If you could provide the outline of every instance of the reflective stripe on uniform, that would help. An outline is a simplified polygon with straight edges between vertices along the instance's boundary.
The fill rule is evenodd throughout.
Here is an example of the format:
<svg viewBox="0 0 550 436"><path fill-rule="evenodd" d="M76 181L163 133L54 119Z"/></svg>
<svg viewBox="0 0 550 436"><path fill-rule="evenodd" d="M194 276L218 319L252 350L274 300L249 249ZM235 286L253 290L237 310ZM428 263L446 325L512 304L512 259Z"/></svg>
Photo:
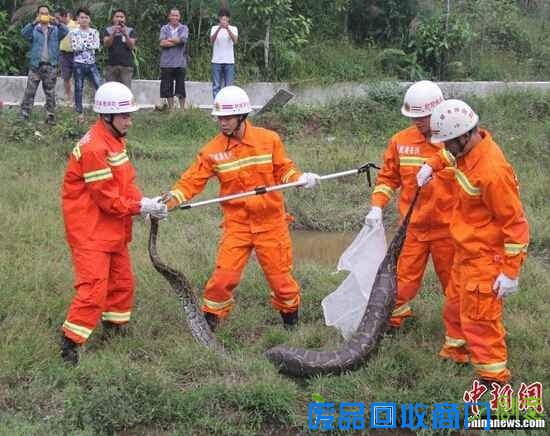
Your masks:
<svg viewBox="0 0 550 436"><path fill-rule="evenodd" d="M291 176L294 176L292 175L296 174L296 170L292 169L290 169L282 178L282 182L287 184Z"/></svg>
<svg viewBox="0 0 550 436"><path fill-rule="evenodd" d="M102 316L102 320L106 321L121 322L127 322L130 320L131 312L103 312Z"/></svg>
<svg viewBox="0 0 550 436"><path fill-rule="evenodd" d="M183 193L179 190L174 190L170 191L171 196L172 195L177 199L180 204L186 201L186 199Z"/></svg>
<svg viewBox="0 0 550 436"><path fill-rule="evenodd" d="M400 156L399 159L400 166L416 166L420 167L421 166L429 159L428 157L416 156Z"/></svg>
<svg viewBox="0 0 550 436"><path fill-rule="evenodd" d="M266 154L264 155L251 156L234 161L222 164L218 164L213 167L219 173L223 173L240 169L246 167L259 164L272 164L272 154Z"/></svg>
<svg viewBox="0 0 550 436"><path fill-rule="evenodd" d="M411 307L407 304L405 304L397 308L392 312L391 316L394 317L398 317L410 312L412 312L412 311Z"/></svg>
<svg viewBox="0 0 550 436"><path fill-rule="evenodd" d="M63 327L77 335L86 339L91 335L92 331L93 330L71 323L66 320L63 325Z"/></svg>
<svg viewBox="0 0 550 436"><path fill-rule="evenodd" d="M126 149L122 151L122 152L115 155L108 156L107 158L107 162L112 166L119 166L129 161L129 160Z"/></svg>
<svg viewBox="0 0 550 436"><path fill-rule="evenodd" d="M443 148L442 153L443 157L447 164L447 165L451 166L456 167L456 158L448 150L444 149Z"/></svg>
<svg viewBox="0 0 550 436"><path fill-rule="evenodd" d="M466 345L466 340L462 339L453 338L448 336L445 336L445 345L451 347L461 347Z"/></svg>
<svg viewBox="0 0 550 436"><path fill-rule="evenodd" d="M505 243L504 246L505 254L508 256L514 256L527 251L528 244L516 243Z"/></svg>
<svg viewBox="0 0 550 436"><path fill-rule="evenodd" d="M88 183L94 182L102 180L110 179L114 176L112 176L112 172L110 167L107 167L107 168L86 173L83 174L85 182Z"/></svg>
<svg viewBox="0 0 550 436"><path fill-rule="evenodd" d="M504 362L500 362L489 364L480 364L472 362L472 366L473 365L475 369L487 372L494 372L496 373L506 369L507 361L502 361Z"/></svg>
<svg viewBox="0 0 550 436"><path fill-rule="evenodd" d="M457 169L455 171L455 176L460 186L468 195L473 196L479 196L480 194L480 189L478 188L470 182L466 175L461 171Z"/></svg>
<svg viewBox="0 0 550 436"><path fill-rule="evenodd" d="M221 310L226 308L229 307L234 304L234 300L235 299L231 298L222 302L216 302L203 298L203 301L204 305L211 309L217 310Z"/></svg>
<svg viewBox="0 0 550 436"><path fill-rule="evenodd" d="M72 153L76 160L79 161L81 157L81 155L80 144L78 144L73 148Z"/></svg>
<svg viewBox="0 0 550 436"><path fill-rule="evenodd" d="M379 184L381 185L376 185L373 191L373 194L378 193L384 194L385 195L389 198L391 199L393 193L393 189L387 185L383 184Z"/></svg>
<svg viewBox="0 0 550 436"><path fill-rule="evenodd" d="M294 298L285 300L279 299L276 296L272 291L271 296L271 298L276 299L278 303L285 306L292 307L297 305L299 297L299 295L296 295Z"/></svg>

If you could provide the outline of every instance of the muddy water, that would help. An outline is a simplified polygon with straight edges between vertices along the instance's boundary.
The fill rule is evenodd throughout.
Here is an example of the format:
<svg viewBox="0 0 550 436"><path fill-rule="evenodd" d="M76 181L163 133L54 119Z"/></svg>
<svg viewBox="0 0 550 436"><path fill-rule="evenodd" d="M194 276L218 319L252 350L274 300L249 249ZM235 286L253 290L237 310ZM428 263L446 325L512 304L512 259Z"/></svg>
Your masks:
<svg viewBox="0 0 550 436"><path fill-rule="evenodd" d="M293 244L294 262L312 262L335 267L340 256L353 240L358 232L324 232L316 231L294 230L291 234Z"/></svg>

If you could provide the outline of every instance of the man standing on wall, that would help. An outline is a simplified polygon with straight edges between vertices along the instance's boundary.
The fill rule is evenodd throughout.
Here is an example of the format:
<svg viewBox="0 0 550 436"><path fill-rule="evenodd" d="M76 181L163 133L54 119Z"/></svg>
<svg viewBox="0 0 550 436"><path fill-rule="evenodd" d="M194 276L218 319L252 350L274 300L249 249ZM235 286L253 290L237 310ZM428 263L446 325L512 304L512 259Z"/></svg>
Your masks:
<svg viewBox="0 0 550 436"><path fill-rule="evenodd" d="M230 19L230 12L226 9L220 9L218 16L219 18L219 24L212 27L210 33L210 42L213 46L212 65L212 86L213 98L215 98L222 86L228 86L233 85L235 76L234 44L236 44L238 39L238 28L234 26L229 25Z"/></svg>
<svg viewBox="0 0 550 436"><path fill-rule="evenodd" d="M74 53L74 70L75 92L75 109L79 116L79 122L84 122L83 101L83 95L84 81L87 77L97 91L102 81L96 64L95 53L100 44L98 31L90 26L91 16L90 10L82 6L77 12L77 18L79 23L79 27L71 33L71 43Z"/></svg>
<svg viewBox="0 0 550 436"><path fill-rule="evenodd" d="M112 81L116 81L124 84L131 89L131 83L134 69L133 50L136 44L137 37L134 28L125 26L126 12L122 9L118 9L113 12L111 19L112 25L103 29L101 35L101 39L108 53L108 60L105 69L105 77L107 82Z"/></svg>
<svg viewBox="0 0 550 436"><path fill-rule="evenodd" d="M184 109L186 96L185 81L187 62L186 50L189 33L188 27L180 22L181 15L179 9L172 9L168 17L169 23L161 27L159 41L162 50L160 60L161 76L160 93L160 97L167 99L169 110L173 110L174 106L174 96L178 96L180 109Z"/></svg>
<svg viewBox="0 0 550 436"><path fill-rule="evenodd" d="M55 124L55 88L57 77L57 67L59 55L59 43L68 33L67 27L50 16L49 7L42 5L37 8L37 15L34 21L24 26L21 32L24 38L31 42L30 65L26 88L21 106L21 119L29 120L38 86L41 81L46 100L47 124Z"/></svg>
<svg viewBox="0 0 550 436"><path fill-rule="evenodd" d="M66 105L72 105L73 96L71 83L73 74L73 70L74 58L71 43L70 34L69 34L62 39L59 46L60 52L60 56L61 76L64 82L65 98ZM60 9L56 14L56 19L60 22L66 25L69 31L70 32L78 27L78 23L72 19L72 15L71 12L65 9Z"/></svg>

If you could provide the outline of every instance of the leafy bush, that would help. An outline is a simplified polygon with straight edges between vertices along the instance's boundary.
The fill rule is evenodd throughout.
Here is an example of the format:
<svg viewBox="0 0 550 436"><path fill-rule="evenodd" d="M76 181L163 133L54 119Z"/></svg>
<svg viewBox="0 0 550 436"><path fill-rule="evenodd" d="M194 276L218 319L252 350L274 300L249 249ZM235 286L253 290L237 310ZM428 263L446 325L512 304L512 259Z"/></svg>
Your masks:
<svg viewBox="0 0 550 436"><path fill-rule="evenodd" d="M412 80L420 80L425 73L422 67L416 62L416 53L406 54L402 49L389 48L384 50L379 54L378 59L384 72L399 79Z"/></svg>
<svg viewBox="0 0 550 436"><path fill-rule="evenodd" d="M25 58L23 54L25 49L25 42L20 34L14 26L9 26L8 14L4 11L0 11L0 75L14 75L20 73L20 60Z"/></svg>
<svg viewBox="0 0 550 436"><path fill-rule="evenodd" d="M441 15L437 15L429 18L421 22L416 30L413 38L409 44L409 48L413 49L416 54L418 63L433 74L436 78L441 79L446 74L446 64L450 58L458 53L463 47L469 43L473 35L469 25L465 18L461 16L452 16L447 18Z"/></svg>

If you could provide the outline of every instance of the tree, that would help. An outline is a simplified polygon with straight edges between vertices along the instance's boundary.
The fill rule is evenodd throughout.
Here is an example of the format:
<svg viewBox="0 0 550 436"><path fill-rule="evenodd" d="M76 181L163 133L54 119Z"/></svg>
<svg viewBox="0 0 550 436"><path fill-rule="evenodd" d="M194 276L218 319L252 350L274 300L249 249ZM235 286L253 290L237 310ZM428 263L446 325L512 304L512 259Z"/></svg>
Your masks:
<svg viewBox="0 0 550 436"><path fill-rule="evenodd" d="M239 0L235 2L240 11L240 17L246 20L245 25L241 27L246 29L251 44L248 51L252 53L255 48L262 46L263 67L267 73L269 70L272 47L280 54L306 43L310 30L311 20L300 14L294 14L292 0Z"/></svg>

